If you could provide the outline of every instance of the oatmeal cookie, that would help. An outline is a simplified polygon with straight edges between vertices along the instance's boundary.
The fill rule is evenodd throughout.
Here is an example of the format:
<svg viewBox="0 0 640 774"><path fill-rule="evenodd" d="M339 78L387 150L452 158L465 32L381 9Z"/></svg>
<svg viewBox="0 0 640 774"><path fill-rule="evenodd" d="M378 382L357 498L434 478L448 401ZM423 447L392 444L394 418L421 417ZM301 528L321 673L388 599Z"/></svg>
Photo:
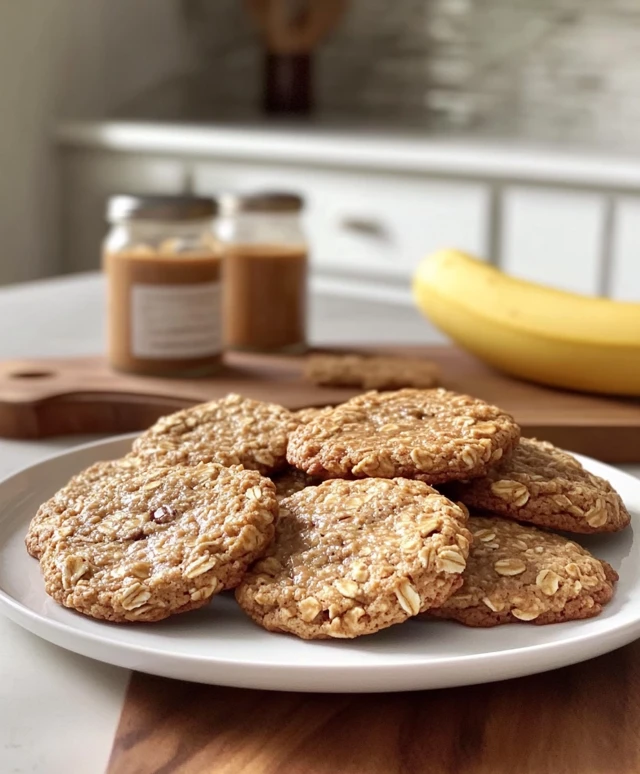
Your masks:
<svg viewBox="0 0 640 774"><path fill-rule="evenodd" d="M386 390L407 387L430 388L438 385L440 378L440 369L435 363L419 358L384 356L341 355L319 354L307 356L303 373L305 380L317 385L355 387L367 390Z"/></svg>
<svg viewBox="0 0 640 774"><path fill-rule="evenodd" d="M240 464L247 468L257 470L265 475L284 467L288 433L298 424L290 412L283 407L230 394L223 399L199 405L160 419L134 442L133 453L145 460L168 465L181 464L197 464L203 462L216 462L226 466Z"/></svg>
<svg viewBox="0 0 640 774"><path fill-rule="evenodd" d="M298 427L290 435L287 456L289 463L313 475L324 477L417 477L430 484L483 475L491 465L510 452L519 437L519 428L512 418L499 409L480 400L439 389L429 390L406 389L389 393L370 392L356 397Z"/></svg>
<svg viewBox="0 0 640 774"><path fill-rule="evenodd" d="M473 543L464 574L462 587L439 608L430 610L428 615L453 619L472 627L486 627L519 621L546 624L586 618L598 615L612 596L618 576L608 563L596 559L585 549L564 537L496 517L482 517L471 515L468 525L473 535Z"/></svg>
<svg viewBox="0 0 640 774"><path fill-rule="evenodd" d="M92 617L114 621L155 621L205 605L214 594L236 586L248 566L262 553L273 537L277 503L273 484L257 472L245 470L240 466L227 468L212 462L191 466L151 466L130 470L127 475L92 476L85 482L80 475L49 502L48 538L42 544L40 559L47 593L59 603Z"/></svg>
<svg viewBox="0 0 640 774"><path fill-rule="evenodd" d="M460 584L468 553L470 536L465 526L466 517L458 507L421 481L402 479L368 479L357 481L332 480L303 490L281 501L275 539L264 558L258 561L245 576L236 591L237 601L253 620L268 630L292 633L304 639L351 638L371 633L401 622L435 605L440 605Z"/></svg>
<svg viewBox="0 0 640 774"><path fill-rule="evenodd" d="M574 457L546 442L522 438L510 458L489 471L485 477L465 483L459 482L450 486L452 495L470 506L490 511L500 515L544 527L577 533L617 532L630 524L630 516L620 497L608 481L589 473Z"/></svg>

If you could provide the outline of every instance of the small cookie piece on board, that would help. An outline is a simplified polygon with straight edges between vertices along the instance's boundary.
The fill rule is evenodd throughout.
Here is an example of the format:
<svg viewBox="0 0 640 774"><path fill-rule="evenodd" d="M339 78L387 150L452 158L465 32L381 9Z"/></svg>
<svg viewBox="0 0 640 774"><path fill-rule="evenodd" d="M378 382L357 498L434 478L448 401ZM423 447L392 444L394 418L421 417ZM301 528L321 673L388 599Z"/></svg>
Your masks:
<svg viewBox="0 0 640 774"><path fill-rule="evenodd" d="M429 611L429 616L453 619L472 627L488 627L506 623L525 622L548 624L593 617L599 614L612 597L618 576L608 563L595 558L585 549L567 538L501 518L471 515L468 525L473 535L473 543L463 577L463 586L439 608Z"/></svg>
<svg viewBox="0 0 640 774"><path fill-rule="evenodd" d="M252 619L268 630L291 633L305 639L351 638L372 633L403 621L435 605L440 605L460 584L469 548L469 536L463 511L423 482L404 479L368 479L359 481L332 480L303 490L281 501L275 539L264 558L258 561L245 576L235 592L239 604Z"/></svg>
<svg viewBox="0 0 640 774"><path fill-rule="evenodd" d="M289 463L309 473L323 478L404 477L417 477L432 484L484 475L490 466L509 453L518 440L521 431L513 418L499 409L480 400L441 389L426 390L407 389L387 393L371 392L358 396L331 410L327 410L298 427L290 434L287 455Z"/></svg>
<svg viewBox="0 0 640 774"><path fill-rule="evenodd" d="M467 505L538 526L582 534L619 531L630 525L630 516L621 498L607 481L588 472L574 457L546 442L522 438L510 458L489 471L486 476L466 483L458 482L451 485L450 494Z"/></svg>
<svg viewBox="0 0 640 774"><path fill-rule="evenodd" d="M283 407L231 394L222 399L195 406L160 419L134 442L133 453L145 460L168 465L179 464L197 464L203 462L215 462L225 465L243 464L246 468L257 470L265 475L284 467L288 433L297 425L291 413Z"/></svg>
<svg viewBox="0 0 640 774"><path fill-rule="evenodd" d="M147 467L130 470L128 476L94 476L83 486L81 476L76 476L52 505L47 539L41 545L40 563L47 593L61 604L92 617L116 622L133 621L155 621L205 605L214 594L236 586L248 566L261 555L273 537L277 505L274 485L257 472L210 463L191 466Z"/></svg>
<svg viewBox="0 0 640 774"><path fill-rule="evenodd" d="M304 378L310 383L323 386L337 386L361 388L365 390L388 390L406 387L429 388L437 386L440 380L440 369L434 362L419 358L380 356L315 354L306 358L303 374Z"/></svg>

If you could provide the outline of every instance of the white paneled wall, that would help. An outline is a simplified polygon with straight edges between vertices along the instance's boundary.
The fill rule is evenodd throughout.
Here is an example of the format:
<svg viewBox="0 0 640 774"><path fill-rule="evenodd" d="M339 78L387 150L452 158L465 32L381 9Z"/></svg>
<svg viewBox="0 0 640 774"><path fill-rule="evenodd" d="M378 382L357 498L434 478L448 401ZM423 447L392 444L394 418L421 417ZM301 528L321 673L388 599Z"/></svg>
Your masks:
<svg viewBox="0 0 640 774"><path fill-rule="evenodd" d="M47 273L54 259L42 249L45 244L55 245L56 221L51 206L55 200L54 165L49 145L50 119L57 93L56 70L59 61L61 44L65 34L64 22L59 13L60 2L40 2L36 0L0 2L0 103L2 107L0 126L0 230L2 234L3 256L0 262L0 283L26 279Z"/></svg>
<svg viewBox="0 0 640 774"><path fill-rule="evenodd" d="M3 107L0 123L1 172L0 179L0 230L2 234L3 258L0 262L0 284L59 273L64 259L59 253L58 226L59 197L55 151L52 142L56 124L61 117L101 117L144 88L189 63L189 54L178 23L179 4L172 0L0 0L0 103Z"/></svg>

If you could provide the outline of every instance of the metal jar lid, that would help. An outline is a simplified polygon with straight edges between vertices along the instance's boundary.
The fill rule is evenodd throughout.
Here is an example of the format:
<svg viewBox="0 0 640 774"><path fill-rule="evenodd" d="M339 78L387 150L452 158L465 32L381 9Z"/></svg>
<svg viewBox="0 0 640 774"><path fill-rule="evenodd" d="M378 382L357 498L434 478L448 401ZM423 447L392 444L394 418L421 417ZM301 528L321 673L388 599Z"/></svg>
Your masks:
<svg viewBox="0 0 640 774"><path fill-rule="evenodd" d="M218 202L214 198L183 195L117 195L109 198L107 208L107 218L109 222L117 222L125 220L166 221L185 221L205 219L213 217L219 212Z"/></svg>
<svg viewBox="0 0 640 774"><path fill-rule="evenodd" d="M303 197L297 193L276 191L264 191L249 193L225 193L218 196L220 212L224 215L233 215L241 212L252 213L292 213L299 212L303 209L304 203Z"/></svg>

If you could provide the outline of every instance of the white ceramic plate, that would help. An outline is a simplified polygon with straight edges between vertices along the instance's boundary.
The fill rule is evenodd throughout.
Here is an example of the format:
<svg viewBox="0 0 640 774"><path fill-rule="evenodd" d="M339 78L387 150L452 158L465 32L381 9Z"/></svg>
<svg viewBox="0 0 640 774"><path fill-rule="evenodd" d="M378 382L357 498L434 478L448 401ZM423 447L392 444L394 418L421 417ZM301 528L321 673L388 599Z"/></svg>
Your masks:
<svg viewBox="0 0 640 774"><path fill-rule="evenodd" d="M493 681L539 672L578 662L615 649L640 636L640 541L631 541L640 515L640 481L592 459L581 458L587 469L610 480L622 496L633 515L633 528L614 536L582 540L598 556L608 560L620 573L620 582L613 600L596 619L539 627L520 623L486 630L467 628L451 622L410 622L358 640L306 642L290 636L269 633L254 625L237 607L231 595L218 596L207 609L178 616L161 623L121 625L98 622L61 607L46 596L37 561L29 557L22 543L30 520L40 503L49 497L74 474L97 460L119 457L130 448L131 436L76 448L25 470L0 483L0 609L24 628L64 648L115 665L159 675L198 682L263 689L306 691L365 692L428 689Z"/></svg>

